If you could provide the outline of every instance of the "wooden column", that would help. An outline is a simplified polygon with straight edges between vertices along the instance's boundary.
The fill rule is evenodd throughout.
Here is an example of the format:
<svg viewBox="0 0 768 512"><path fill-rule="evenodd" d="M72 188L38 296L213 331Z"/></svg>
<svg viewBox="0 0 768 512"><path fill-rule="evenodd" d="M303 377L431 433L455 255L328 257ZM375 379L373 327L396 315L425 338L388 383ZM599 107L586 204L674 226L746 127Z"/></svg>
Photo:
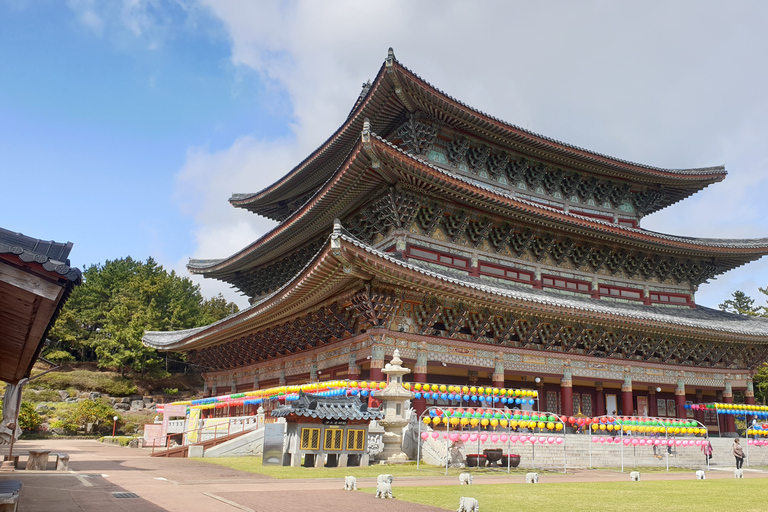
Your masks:
<svg viewBox="0 0 768 512"><path fill-rule="evenodd" d="M495 354L495 362L494 371L492 375L492 383L493 387L500 388L504 388L505 378L505 370L502 351Z"/></svg>
<svg viewBox="0 0 768 512"><path fill-rule="evenodd" d="M704 425L705 419L705 410L699 409L694 412L694 419ZM704 403L703 394L703 389L695 389L695 401L698 405Z"/></svg>
<svg viewBox="0 0 768 512"><path fill-rule="evenodd" d="M687 416L685 408L686 397L685 384L683 379L682 372L678 377L677 384L675 391L675 396L676 412L675 416L680 419L687 419Z"/></svg>
<svg viewBox="0 0 768 512"><path fill-rule="evenodd" d="M414 368L414 382L417 383L423 384L427 382L427 342L420 342L417 347L417 357L416 364ZM413 404L414 409L418 416L422 415L426 409L426 401L423 397L419 399L414 399Z"/></svg>
<svg viewBox="0 0 768 512"><path fill-rule="evenodd" d="M572 376L570 364L570 361L566 361L564 367L563 376L561 380L561 413L566 416L573 416L574 412L573 407Z"/></svg>
<svg viewBox="0 0 768 512"><path fill-rule="evenodd" d="M733 404L733 397L731 380L731 376L729 373L725 378L724 385L725 383L725 388L723 392L723 403ZM724 432L731 433L736 432L735 424L735 420L733 415L727 414L729 415L725 415L725 428Z"/></svg>
<svg viewBox="0 0 768 512"><path fill-rule="evenodd" d="M626 367L624 371L624 382L621 388L622 394L622 414L625 416L634 416L634 404L632 382L630 368Z"/></svg>
<svg viewBox="0 0 768 512"><path fill-rule="evenodd" d="M745 404L750 405L755 405L754 387L752 377L751 375L747 377L747 387L745 393ZM750 415L746 415L746 423L748 427L750 425L751 421L754 416Z"/></svg>
<svg viewBox="0 0 768 512"><path fill-rule="evenodd" d="M648 403L649 415L651 417L658 417L658 408L656 398L656 386L648 386L648 397L649 405Z"/></svg>
<svg viewBox="0 0 768 512"><path fill-rule="evenodd" d="M595 382L595 416L602 416L606 415L605 405L606 407L603 382Z"/></svg>
<svg viewBox="0 0 768 512"><path fill-rule="evenodd" d="M384 375L382 371L384 364L385 349L383 344L374 344L372 347L370 373L370 381L379 382L385 380ZM369 402L369 407L378 407L382 402L374 397L370 397Z"/></svg>

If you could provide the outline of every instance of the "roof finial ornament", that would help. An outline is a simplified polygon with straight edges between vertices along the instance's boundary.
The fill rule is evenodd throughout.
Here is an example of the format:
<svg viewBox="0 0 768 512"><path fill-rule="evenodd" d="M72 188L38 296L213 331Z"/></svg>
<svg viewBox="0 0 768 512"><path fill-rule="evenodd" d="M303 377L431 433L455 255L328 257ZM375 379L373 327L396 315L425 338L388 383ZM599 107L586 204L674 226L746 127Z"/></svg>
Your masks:
<svg viewBox="0 0 768 512"><path fill-rule="evenodd" d="M362 134L362 142L367 143L370 141L371 127L370 120L367 118L364 119Z"/></svg>
<svg viewBox="0 0 768 512"><path fill-rule="evenodd" d="M392 67L395 61L396 63L396 58L394 54L394 50L391 46L388 50L388 54L386 59L385 62L385 66L389 68L393 68Z"/></svg>

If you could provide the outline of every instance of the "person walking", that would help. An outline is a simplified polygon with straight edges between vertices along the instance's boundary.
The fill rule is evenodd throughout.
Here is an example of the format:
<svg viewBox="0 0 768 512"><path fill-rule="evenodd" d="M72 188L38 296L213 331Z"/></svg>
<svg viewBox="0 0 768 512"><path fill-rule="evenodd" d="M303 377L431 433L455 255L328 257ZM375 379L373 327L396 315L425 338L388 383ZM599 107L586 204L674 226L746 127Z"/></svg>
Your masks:
<svg viewBox="0 0 768 512"><path fill-rule="evenodd" d="M738 438L735 438L733 446L733 452L736 462L736 469L741 469L743 464L744 454Z"/></svg>
<svg viewBox="0 0 768 512"><path fill-rule="evenodd" d="M709 466L709 461L712 457L713 450L711 442L707 436L705 436L704 442L701 446L701 450L705 456L705 462L708 468Z"/></svg>

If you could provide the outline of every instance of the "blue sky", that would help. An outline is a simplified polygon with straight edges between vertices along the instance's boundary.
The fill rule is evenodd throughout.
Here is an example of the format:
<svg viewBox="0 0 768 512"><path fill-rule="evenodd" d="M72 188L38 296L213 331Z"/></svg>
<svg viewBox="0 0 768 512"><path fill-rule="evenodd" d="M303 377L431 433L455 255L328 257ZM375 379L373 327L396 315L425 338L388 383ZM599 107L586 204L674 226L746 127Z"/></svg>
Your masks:
<svg viewBox="0 0 768 512"><path fill-rule="evenodd" d="M730 177L691 198L644 219L643 227L668 233L693 236L755 238L768 236L765 199L768 187L768 69L762 64L768 51L768 33L762 26L768 11L762 2L644 2L636 6L602 1L529 3L508 1L462 2L372 2L348 1L239 2L232 0L96 0L0 0L0 170L7 193L0 205L0 226L35 237L73 242L72 263L81 266L127 256L144 259L150 256L184 275L188 258L217 258L231 255L274 225L226 202L231 193L260 191L303 159L342 123L365 80L373 78L391 45L404 64L448 93L481 110L553 138L621 158L662 167L694 167L725 164ZM723 275L698 291L697 302L714 307L738 288L764 302L756 287L768 285L768 258ZM220 282L199 280L207 297L223 291L230 300L239 297Z"/></svg>

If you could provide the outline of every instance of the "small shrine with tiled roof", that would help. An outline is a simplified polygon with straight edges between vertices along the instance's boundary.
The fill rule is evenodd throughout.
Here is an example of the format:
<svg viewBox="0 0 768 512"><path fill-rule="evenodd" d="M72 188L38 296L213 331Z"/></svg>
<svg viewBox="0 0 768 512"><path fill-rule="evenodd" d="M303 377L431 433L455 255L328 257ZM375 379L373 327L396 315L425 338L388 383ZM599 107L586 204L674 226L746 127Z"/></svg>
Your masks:
<svg viewBox="0 0 768 512"><path fill-rule="evenodd" d="M162 350L182 351L204 369L208 394L223 388L238 392L270 386L340 379L381 381L384 359L398 349L405 365L413 365L410 381L531 388L539 393L541 410L571 415L580 409L587 416L617 413L680 418L690 415L703 423L716 425L716 416L685 404L733 400L734 389L743 392L747 403L753 403L752 373L768 356L768 320L725 313L695 304L696 288L722 273L768 254L768 239L706 239L664 234L641 228L642 219L726 178L725 168L667 169L621 160L547 138L482 113L445 94L402 65L391 50L375 79L366 84L343 125L304 161L262 192L232 195L230 204L280 222L275 228L234 255L221 259L189 261L190 272L230 283L249 297L251 306L210 326L176 333L145 333L144 343ZM414 401L418 413L428 406L423 397Z"/></svg>
<svg viewBox="0 0 768 512"><path fill-rule="evenodd" d="M303 458L305 466L321 466L327 464L334 467L357 466L367 466L369 461L367 449L368 427L370 421L384 419L384 413L378 409L369 409L367 403L356 396L326 396L319 394L310 394L300 391L296 400L271 411L272 417L285 419L287 424L286 433L285 454L290 454L290 463L284 465L300 466Z"/></svg>

